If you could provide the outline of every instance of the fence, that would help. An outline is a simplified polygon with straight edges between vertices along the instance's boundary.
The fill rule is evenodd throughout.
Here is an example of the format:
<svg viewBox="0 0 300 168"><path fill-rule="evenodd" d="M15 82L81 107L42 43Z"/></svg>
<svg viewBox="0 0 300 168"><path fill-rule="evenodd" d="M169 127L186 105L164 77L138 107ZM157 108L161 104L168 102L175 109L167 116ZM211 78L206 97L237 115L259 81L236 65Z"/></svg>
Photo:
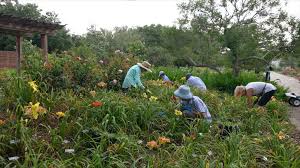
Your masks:
<svg viewBox="0 0 300 168"><path fill-rule="evenodd" d="M17 56L15 51L0 51L0 69L3 68L16 68Z"/></svg>

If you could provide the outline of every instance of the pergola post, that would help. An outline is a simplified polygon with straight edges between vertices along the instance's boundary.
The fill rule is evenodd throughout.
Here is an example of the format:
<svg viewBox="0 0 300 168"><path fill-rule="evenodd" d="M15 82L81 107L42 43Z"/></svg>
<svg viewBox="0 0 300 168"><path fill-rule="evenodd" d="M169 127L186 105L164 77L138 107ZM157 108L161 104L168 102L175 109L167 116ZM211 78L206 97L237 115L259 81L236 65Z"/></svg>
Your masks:
<svg viewBox="0 0 300 168"><path fill-rule="evenodd" d="M16 38L16 51L17 59L16 66L18 74L20 74L21 65L22 51L22 37L21 35L17 35Z"/></svg>
<svg viewBox="0 0 300 168"><path fill-rule="evenodd" d="M48 41L47 34L41 34L41 41L42 55L43 53L45 63L48 63Z"/></svg>

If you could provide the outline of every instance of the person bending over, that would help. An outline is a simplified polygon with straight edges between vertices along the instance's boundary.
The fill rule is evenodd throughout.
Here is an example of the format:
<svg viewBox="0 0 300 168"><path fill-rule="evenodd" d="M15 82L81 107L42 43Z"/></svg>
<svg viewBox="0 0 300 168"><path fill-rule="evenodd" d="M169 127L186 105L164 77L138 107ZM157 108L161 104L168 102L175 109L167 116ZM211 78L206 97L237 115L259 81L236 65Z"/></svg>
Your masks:
<svg viewBox="0 0 300 168"><path fill-rule="evenodd" d="M247 97L247 103L249 107L252 107L257 104L259 106L265 106L270 100L275 93L276 91L276 87L270 83L260 82L251 82L244 86L238 86L236 87L234 92L234 96L238 97L245 96ZM253 96L257 96L258 98L254 103L253 101Z"/></svg>

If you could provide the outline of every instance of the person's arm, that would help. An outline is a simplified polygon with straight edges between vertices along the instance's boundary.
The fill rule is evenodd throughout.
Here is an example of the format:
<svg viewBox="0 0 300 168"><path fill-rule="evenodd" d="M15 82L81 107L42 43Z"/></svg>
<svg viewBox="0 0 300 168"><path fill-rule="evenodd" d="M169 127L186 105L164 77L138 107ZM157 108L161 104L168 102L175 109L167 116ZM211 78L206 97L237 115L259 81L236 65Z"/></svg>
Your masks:
<svg viewBox="0 0 300 168"><path fill-rule="evenodd" d="M251 87L250 89L247 89L246 92L247 101L248 107L252 107L253 105L253 99L252 98L254 91Z"/></svg>
<svg viewBox="0 0 300 168"><path fill-rule="evenodd" d="M134 77L135 75L134 76L135 73L133 69L130 69L127 75L126 74L126 79L127 81L130 86L131 87L135 87L136 88L137 87L135 81Z"/></svg>
<svg viewBox="0 0 300 168"><path fill-rule="evenodd" d="M141 87L143 90L145 88L141 82L140 75L141 77L141 73L138 73L136 70L134 76L134 77L136 85L139 87Z"/></svg>
<svg viewBox="0 0 300 168"><path fill-rule="evenodd" d="M205 118L209 117L207 115L208 110L207 107L204 102L199 100L196 100L194 101L196 109L197 110L196 113L201 113L201 115Z"/></svg>

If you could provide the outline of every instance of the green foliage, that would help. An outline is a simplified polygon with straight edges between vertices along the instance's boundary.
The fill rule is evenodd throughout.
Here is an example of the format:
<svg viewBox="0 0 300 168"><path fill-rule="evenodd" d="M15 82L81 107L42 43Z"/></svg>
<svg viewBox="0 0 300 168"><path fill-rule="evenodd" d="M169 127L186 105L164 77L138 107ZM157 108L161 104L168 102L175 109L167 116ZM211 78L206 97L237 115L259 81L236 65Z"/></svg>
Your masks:
<svg viewBox="0 0 300 168"><path fill-rule="evenodd" d="M154 73L146 73L142 78L144 84L150 92L145 92L141 90L132 90L125 94L119 91L96 87L93 80L97 79L106 82L116 78L120 81L130 66L138 61L133 57L113 57L102 64L98 64L97 57L92 55L84 55L79 59L71 53L49 57L52 67L44 67L38 53L32 51L31 55L27 56L23 66L25 70L21 77L15 77L9 71L1 74L1 95L6 98L0 100L1 106L0 119L5 119L5 124L0 126L0 166L35 167L87 167L91 166L108 167L127 167L131 166L142 167L197 167L219 166L230 167L268 167L272 165L279 167L299 167L299 149L286 135L283 139L279 139L279 132L288 133L291 128L288 122L287 106L282 102L275 100L270 101L266 108L256 108L250 109L245 106L246 100L234 98L231 93L234 85L246 83L253 80L258 80L258 76L252 72L242 72L239 77L233 78L231 74L226 72L223 76L202 68L183 68L161 67L154 68ZM181 79L188 71L200 77L207 83L209 90L206 94L192 88L194 94L200 97L207 105L213 117L213 122L210 126L202 119L188 120L174 113L177 104L171 98L177 86L184 83ZM30 102L39 102L47 109L47 113L36 120L30 119L25 113L24 108ZM238 125L241 130L223 139L219 135L218 123L229 125ZM171 142L160 146L158 149L150 150L145 144L149 142L163 136L170 138ZM158 70L164 70L176 85L168 85L156 80ZM38 86L38 92L34 92L27 82L35 79ZM21 141L14 146L8 142L16 136ZM18 162L7 160L12 156L20 156ZM93 107L92 102L97 101L104 103L99 107ZM66 117L58 118L56 113L60 111L64 112ZM18 109L19 121L13 117ZM86 48L72 50L79 53ZM151 100L150 96L156 96L158 100ZM92 89L96 92L94 96L89 93ZM75 149L69 153L65 149ZM119 73L120 68L125 72ZM215 90L220 90L229 92L221 92ZM15 130L19 130L17 134Z"/></svg>
<svg viewBox="0 0 300 168"><path fill-rule="evenodd" d="M151 79L153 80L157 79L157 75L161 70L165 72L171 80L180 82L181 83L185 82L185 80L179 80L184 77L185 77L187 73L191 73L195 76L197 76L201 78L209 89L224 91L232 95L235 88L235 87L241 85L245 85L250 82L256 81L260 81L262 80L262 76L253 72L243 71L238 77L234 77L230 71L226 71L221 74L214 72L211 71L205 68L177 68L159 67L155 69L154 73L150 74L148 74L145 76L147 79Z"/></svg>
<svg viewBox="0 0 300 168"><path fill-rule="evenodd" d="M99 56L103 57L112 52L110 43L111 44L113 36L111 32L104 29L100 29L100 31L97 31L95 26L91 26L88 30L88 32L83 40L84 40L84 44L85 44L89 47L95 52L97 56Z"/></svg>
<svg viewBox="0 0 300 168"><path fill-rule="evenodd" d="M141 41L134 41L136 42L129 43L128 48L128 52L131 54L138 56L143 56L145 54L146 50L145 46L144 45Z"/></svg>
<svg viewBox="0 0 300 168"><path fill-rule="evenodd" d="M283 48L288 44L286 40L287 34L293 35L295 24L294 19L290 18L282 8L282 2L278 0L262 1L225 0L221 1L211 1L205 0L201 1L195 0L190 0L180 4L182 16L180 20L181 26L191 27L193 31L198 33L203 36L209 36L208 44L212 45L215 49L220 46L231 49L230 53L228 55L231 61L231 66L236 77L241 69L259 69L260 66L268 64L272 59L282 55ZM254 60L262 62L262 64L256 65L250 63ZM216 41L220 43L210 43L210 41Z"/></svg>

